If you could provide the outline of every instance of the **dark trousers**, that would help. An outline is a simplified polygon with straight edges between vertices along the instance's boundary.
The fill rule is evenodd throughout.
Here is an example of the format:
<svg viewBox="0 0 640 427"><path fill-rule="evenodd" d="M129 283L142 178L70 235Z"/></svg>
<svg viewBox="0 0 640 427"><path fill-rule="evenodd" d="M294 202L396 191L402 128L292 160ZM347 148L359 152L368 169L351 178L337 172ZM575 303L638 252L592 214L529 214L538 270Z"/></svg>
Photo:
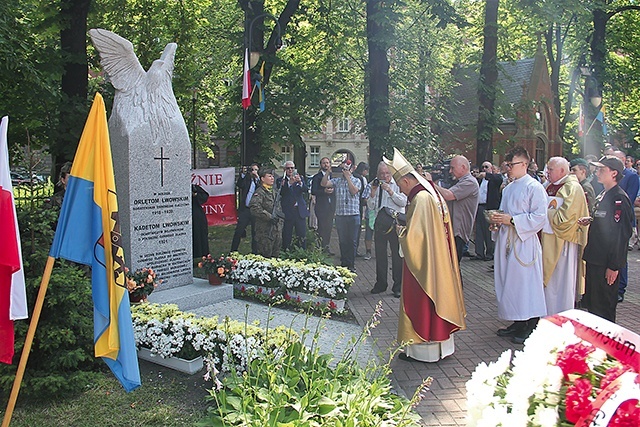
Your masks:
<svg viewBox="0 0 640 427"><path fill-rule="evenodd" d="M491 238L491 233L489 230L489 224L484 215L485 210L485 205L478 205L478 208L475 220L476 221L475 240L475 252L478 257L491 257L494 253L494 243Z"/></svg>
<svg viewBox="0 0 640 427"><path fill-rule="evenodd" d="M343 216L336 216L335 219L339 241L341 261L341 266L349 268L354 268L356 249L356 240L358 228L360 227L360 216L359 215Z"/></svg>
<svg viewBox="0 0 640 427"><path fill-rule="evenodd" d="M392 292L400 292L402 279L402 260L399 254L399 243L397 234L394 228L388 234L379 227L374 227L374 238L376 262L376 282L374 288L377 289L386 290L388 285L388 262L387 247L389 246L391 250L392 266L392 275L393 281Z"/></svg>
<svg viewBox="0 0 640 427"><path fill-rule="evenodd" d="M282 240L282 249L287 250L291 244L293 236L293 232L294 228L298 239L299 246L304 249L306 249L306 218L302 218L296 210L294 216L296 217L289 219L285 219L284 222Z"/></svg>
<svg viewBox="0 0 640 427"><path fill-rule="evenodd" d="M255 238L255 231L254 220L249 209L238 210L238 219L237 223L232 240L231 251L237 251L239 247L240 241L243 236L246 232L247 226L251 225L251 241L252 253L256 254L257 250Z"/></svg>
<svg viewBox="0 0 640 427"><path fill-rule="evenodd" d="M457 257L459 264L459 268L461 284L463 285L462 278L461 267L460 263L465 249L464 249L467 244L460 236L455 236L454 240L455 240L456 247Z"/></svg>
<svg viewBox="0 0 640 427"><path fill-rule="evenodd" d="M315 211L317 219L317 233L321 241L322 246L324 249L328 249L330 242L333 223L334 218L334 214L333 210L327 209L317 209L316 207Z"/></svg>
<svg viewBox="0 0 640 427"><path fill-rule="evenodd" d="M461 258L462 260L462 255L464 252L464 248L466 244L466 242L459 236L455 236L454 240L455 240L457 254L457 258L460 264Z"/></svg>
<svg viewBox="0 0 640 427"><path fill-rule="evenodd" d="M585 293L582 300L584 307L590 312L610 321L615 322L618 290L618 283L620 279L620 274L612 285L608 285L605 277L606 267L592 264L586 262L586 286Z"/></svg>
<svg viewBox="0 0 640 427"><path fill-rule="evenodd" d="M619 277L618 294L622 296L625 294L628 282L628 262L624 267L619 270Z"/></svg>

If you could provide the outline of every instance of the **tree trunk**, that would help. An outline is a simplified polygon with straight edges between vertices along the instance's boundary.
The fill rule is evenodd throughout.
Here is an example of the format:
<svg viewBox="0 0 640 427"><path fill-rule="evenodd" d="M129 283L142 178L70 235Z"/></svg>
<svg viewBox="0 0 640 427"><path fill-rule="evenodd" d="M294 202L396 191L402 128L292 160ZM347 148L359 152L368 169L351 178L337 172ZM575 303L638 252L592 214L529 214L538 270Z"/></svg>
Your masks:
<svg viewBox="0 0 640 427"><path fill-rule="evenodd" d="M496 96L496 85L498 76L497 63L497 47L498 37L497 33L498 27L497 19L499 3L499 0L486 0L483 54L478 88L479 106L477 129L477 151L476 164L480 165L483 161L492 161L493 138L496 122L494 109Z"/></svg>
<svg viewBox="0 0 640 427"><path fill-rule="evenodd" d="M60 4L60 12L59 16L61 25L60 36L61 49L64 61L61 85L62 97L59 110L59 116L58 135L51 147L55 166L54 177L58 176L61 167L65 162L73 160L84 125L88 110L87 106L88 72L86 44L87 24L87 17L91 0L62 0Z"/></svg>
<svg viewBox="0 0 640 427"><path fill-rule="evenodd" d="M606 56L606 28L609 17L606 11L600 8L595 8L592 13L593 19L593 32L591 42L591 76L586 79L584 92L585 96L584 104L585 124L584 144L582 152L583 156L591 154L599 156L603 147L604 138L601 123L595 118L600 110L601 106L595 106L591 103L591 99L595 96L602 97L603 79L605 78Z"/></svg>
<svg viewBox="0 0 640 427"><path fill-rule="evenodd" d="M389 103L389 63L387 57L387 52L392 34L392 29L389 23L388 11L383 0L367 0L367 12L366 23L369 58L366 69L365 83L365 114L368 132L369 144L369 164L374 165L379 163L388 144L390 128Z"/></svg>

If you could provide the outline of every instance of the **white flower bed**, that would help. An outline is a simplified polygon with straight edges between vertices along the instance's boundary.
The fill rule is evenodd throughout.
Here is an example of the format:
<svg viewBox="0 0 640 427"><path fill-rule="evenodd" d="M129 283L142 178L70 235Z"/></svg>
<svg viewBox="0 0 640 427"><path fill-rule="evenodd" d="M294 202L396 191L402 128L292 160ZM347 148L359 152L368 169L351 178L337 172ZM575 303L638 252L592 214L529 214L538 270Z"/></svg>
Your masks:
<svg viewBox="0 0 640 427"><path fill-rule="evenodd" d="M230 281L235 284L262 286L266 288L276 289L283 286L290 292L298 292L333 299L345 299L348 291L354 282L355 274L346 268L314 263L306 263L302 261L282 260L253 255L242 255L234 254L233 256L238 259L238 263L229 276Z"/></svg>
<svg viewBox="0 0 640 427"><path fill-rule="evenodd" d="M151 353L162 358L173 357L181 357L187 359L198 356L202 356L213 362L216 368L224 372L230 372L233 365L237 371L244 371L248 363L261 356L265 345L278 346L296 334L289 329L280 327L269 330L268 337L263 329L257 326L227 319L219 323L217 317L211 318L199 317L192 313L181 312L175 304L134 304L131 308L135 339L137 347L147 348Z"/></svg>

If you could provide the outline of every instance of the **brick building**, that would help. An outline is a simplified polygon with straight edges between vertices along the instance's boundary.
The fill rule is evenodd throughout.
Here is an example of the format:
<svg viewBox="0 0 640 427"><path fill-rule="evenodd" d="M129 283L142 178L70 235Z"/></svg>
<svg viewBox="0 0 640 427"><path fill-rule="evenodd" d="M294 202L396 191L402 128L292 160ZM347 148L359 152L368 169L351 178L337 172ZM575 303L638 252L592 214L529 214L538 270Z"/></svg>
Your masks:
<svg viewBox="0 0 640 427"><path fill-rule="evenodd" d="M559 119L553 104L553 97L546 58L540 46L533 58L499 63L498 92L495 111L498 118L498 129L493 136L494 163L499 163L511 146L523 145L540 166L544 165L547 159L553 156L562 155L562 141L559 135ZM478 88L479 72L478 68L461 68L454 73L459 84L453 91L447 119L450 124L447 130L440 130L442 149L449 154L459 153L464 154L475 164L476 158L476 129L478 118Z"/></svg>

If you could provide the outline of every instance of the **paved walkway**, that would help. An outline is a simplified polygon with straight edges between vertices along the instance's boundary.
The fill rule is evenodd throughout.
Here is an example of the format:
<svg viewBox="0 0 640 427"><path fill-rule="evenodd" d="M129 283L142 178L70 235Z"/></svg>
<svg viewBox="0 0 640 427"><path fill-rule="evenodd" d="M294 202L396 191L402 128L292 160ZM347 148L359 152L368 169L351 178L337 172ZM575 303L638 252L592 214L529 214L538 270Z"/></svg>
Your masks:
<svg viewBox="0 0 640 427"><path fill-rule="evenodd" d="M432 376L431 391L416 409L424 419L424 426L466 426L465 385L478 363L496 360L503 351L509 348L517 350L523 347L512 343L506 338L500 338L494 332L508 324L495 318L497 312L493 280L492 261L479 261L463 258L461 265L467 314L467 329L454 334L456 350L453 355L436 363L404 362L396 358L391 362L394 383L410 398L425 377ZM362 326L369 318L377 302L383 300L383 313L380 325L372 331L372 336L376 341L378 350L387 358L389 349L394 348L397 329L399 302L390 292L374 295L369 292L375 282L375 257L366 262L363 258L356 258L357 279L349 294L349 306ZM640 271L640 250L629 251L629 269L630 285L624 302L618 305L617 317L620 324L636 332L640 332L638 279ZM333 252L339 253L335 231L331 244ZM359 249L364 253L364 244ZM393 283L389 273L389 284ZM473 254L473 244L469 250ZM340 264L337 256L335 264Z"/></svg>

